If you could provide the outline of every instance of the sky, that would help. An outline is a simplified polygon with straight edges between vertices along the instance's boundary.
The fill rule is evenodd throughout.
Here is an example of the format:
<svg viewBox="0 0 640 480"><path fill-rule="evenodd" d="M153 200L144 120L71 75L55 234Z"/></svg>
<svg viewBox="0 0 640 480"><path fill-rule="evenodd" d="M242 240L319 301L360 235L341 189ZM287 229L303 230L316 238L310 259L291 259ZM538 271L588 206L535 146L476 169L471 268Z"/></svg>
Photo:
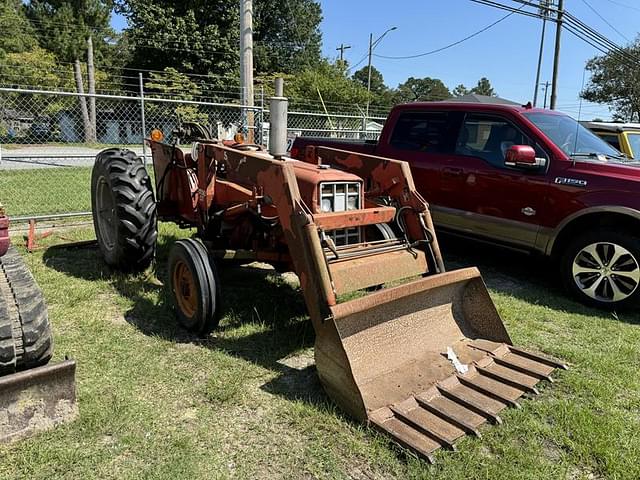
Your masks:
<svg viewBox="0 0 640 480"><path fill-rule="evenodd" d="M375 48L374 54L388 56L403 56L423 53L451 44L491 24L509 12L474 3L469 0L397 0L393 2L378 0L321 0L323 19L321 26L323 37L323 54L333 60L340 54L335 49L343 43L352 47L345 51L345 59L352 65L362 61L355 69L366 66L369 34L373 33L375 39L389 28L394 27ZM388 87L396 87L410 76L440 78L451 90L460 83L472 88L482 76L489 78L496 92L502 97L525 103L533 99L535 77L542 24L540 20L515 14L475 37L439 53L414 59L396 60L373 57L373 64L382 74ZM640 23L640 0L565 0L565 9L619 45L627 44L637 36ZM562 35L558 88L558 109L578 118L580 106L579 92L582 88L584 68L586 61L600 53L565 30ZM551 81L555 27L551 22L547 24L541 83ZM582 102L581 119L610 118L611 114L605 106ZM115 16L112 23L118 31L125 26L124 18ZM538 105L542 105L544 94L541 90ZM503 3L517 5L512 0L503 0ZM604 20L590 9L589 5L595 9ZM585 84L590 80L587 72ZM604 21L614 26L615 30Z"/></svg>

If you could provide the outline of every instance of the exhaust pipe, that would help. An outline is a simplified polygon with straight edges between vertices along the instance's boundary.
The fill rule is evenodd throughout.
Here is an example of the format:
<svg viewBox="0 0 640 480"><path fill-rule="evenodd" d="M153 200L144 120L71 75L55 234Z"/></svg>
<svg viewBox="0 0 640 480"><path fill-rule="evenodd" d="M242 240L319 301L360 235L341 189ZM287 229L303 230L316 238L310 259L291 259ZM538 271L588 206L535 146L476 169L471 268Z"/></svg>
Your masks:
<svg viewBox="0 0 640 480"><path fill-rule="evenodd" d="M270 118L269 141L269 152L275 159L281 159L287 154L287 125L288 99L284 97L283 86L283 78L276 78L274 83L275 87L275 95L270 98Z"/></svg>

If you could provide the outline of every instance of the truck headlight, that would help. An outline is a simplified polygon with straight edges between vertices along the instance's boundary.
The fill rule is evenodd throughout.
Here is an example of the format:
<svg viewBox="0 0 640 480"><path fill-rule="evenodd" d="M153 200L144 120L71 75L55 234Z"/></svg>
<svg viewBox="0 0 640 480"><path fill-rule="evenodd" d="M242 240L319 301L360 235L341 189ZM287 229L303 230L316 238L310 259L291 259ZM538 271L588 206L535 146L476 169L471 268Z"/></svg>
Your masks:
<svg viewBox="0 0 640 480"><path fill-rule="evenodd" d="M323 198L321 202L321 211L327 213L327 212L331 212L333 211L333 207L332 200L329 198Z"/></svg>

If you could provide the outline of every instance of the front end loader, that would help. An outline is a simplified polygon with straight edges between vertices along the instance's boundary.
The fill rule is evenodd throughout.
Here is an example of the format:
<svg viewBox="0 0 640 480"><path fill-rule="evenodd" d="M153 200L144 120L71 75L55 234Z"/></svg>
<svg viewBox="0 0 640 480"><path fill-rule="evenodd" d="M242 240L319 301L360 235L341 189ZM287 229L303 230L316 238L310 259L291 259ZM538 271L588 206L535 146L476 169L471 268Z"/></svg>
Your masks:
<svg viewBox="0 0 640 480"><path fill-rule="evenodd" d="M154 254L157 220L170 221L197 231L193 239L176 241L170 253L168 274L179 320L185 328L202 335L217 327L224 295L216 270L228 260L245 262L260 261L297 273L315 333L315 359L318 375L327 393L347 414L390 435L398 443L431 461L433 451L441 447L453 449L457 439L467 434L480 436L479 426L486 422L501 423L499 412L507 406L519 407L518 400L525 393L537 394L536 384L564 365L556 360L514 347L476 267L446 272L426 201L416 191L408 165L401 161L327 148L308 148L303 162L289 158L272 145L271 154L261 146L197 138L188 152L175 143L163 143L156 131L149 142L153 156L155 192L141 160L128 151L113 148L98 155L92 178L94 222L99 244L108 264L130 270L147 266Z"/></svg>

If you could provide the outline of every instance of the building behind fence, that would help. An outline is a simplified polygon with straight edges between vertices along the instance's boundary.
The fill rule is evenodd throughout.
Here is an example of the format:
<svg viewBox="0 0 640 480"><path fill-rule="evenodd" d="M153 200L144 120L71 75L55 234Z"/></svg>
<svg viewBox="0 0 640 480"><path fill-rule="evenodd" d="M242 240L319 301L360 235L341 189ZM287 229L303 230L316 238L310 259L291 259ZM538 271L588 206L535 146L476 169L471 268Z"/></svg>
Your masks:
<svg viewBox="0 0 640 480"><path fill-rule="evenodd" d="M148 97L142 89L138 96L78 94L74 92L64 92L2 87L0 91L0 201L15 220L37 217L48 218L61 215L84 214L90 213L90 176L94 158L99 151L109 146L124 146L133 150L147 160L149 156L143 140L154 127L163 130L167 142L172 142L172 133L181 121L192 121L208 125L215 136L221 139L232 139L235 133L249 130L246 119L254 117L253 131L256 141L266 145L268 141L269 111L262 98L256 108L233 103L181 100L170 98ZM370 116L331 112L290 111L288 123L289 136L291 140L297 135L354 139L377 139L385 120L385 116ZM95 142L86 143L84 126L79 101L79 97L96 98Z"/></svg>

